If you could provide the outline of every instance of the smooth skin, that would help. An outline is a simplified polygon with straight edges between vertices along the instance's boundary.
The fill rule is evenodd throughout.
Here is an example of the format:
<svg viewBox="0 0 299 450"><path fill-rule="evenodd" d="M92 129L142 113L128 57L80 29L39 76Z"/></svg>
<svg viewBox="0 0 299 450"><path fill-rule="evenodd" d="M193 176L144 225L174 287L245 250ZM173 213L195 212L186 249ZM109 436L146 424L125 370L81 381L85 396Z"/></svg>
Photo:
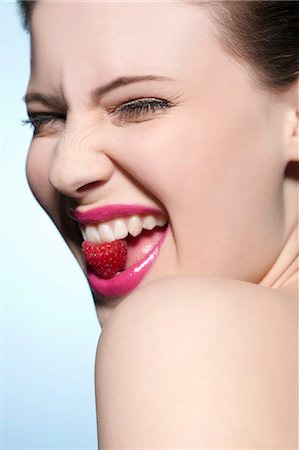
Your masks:
<svg viewBox="0 0 299 450"><path fill-rule="evenodd" d="M289 299L279 290L272 291L267 288L235 280L214 277L182 276L159 280L142 288L119 305L106 323L98 344L95 375L100 449L121 448L138 449L222 449L226 448L243 449L298 449L298 301Z"/></svg>
<svg viewBox="0 0 299 450"><path fill-rule="evenodd" d="M46 105L37 100L28 102L29 113L57 114L53 120L40 126L30 146L27 163L28 180L36 197L58 227L84 270L78 234L65 213L66 206L76 204L83 211L100 205L130 203L161 208L169 217L170 229L159 258L138 289L129 296L112 301L95 294L97 311L102 328L96 360L96 389L100 448L190 446L212 448L216 446L285 446L295 449L297 411L296 406L297 364L298 242L298 180L286 170L289 162L298 163L297 138L298 134L297 85L277 94L258 85L250 66L229 56L222 48L218 30L206 8L195 8L179 2L64 2L38 1L32 16L32 67L27 93L37 92L59 97L59 105ZM123 116L117 109L128 101L145 98L162 99L172 104L169 108L133 117ZM97 99L90 98L93 91L118 77L151 74L168 78L161 81L145 81L118 88ZM153 372L163 362L165 382L156 376L154 384L150 384ZM183 383L179 367L186 367L188 382ZM177 363L173 366L172 352L179 347ZM236 431L235 424L241 417L244 425ZM220 366L215 366L219 354L224 355ZM183 398L193 399L184 406L180 403ZM237 345L232 353L228 352L233 341ZM271 354L270 366L263 356ZM246 384L252 386L246 394L243 388ZM245 416L250 422L249 430L245 426ZM247 358L236 358L244 352ZM204 380L210 379L207 390Z"/></svg>

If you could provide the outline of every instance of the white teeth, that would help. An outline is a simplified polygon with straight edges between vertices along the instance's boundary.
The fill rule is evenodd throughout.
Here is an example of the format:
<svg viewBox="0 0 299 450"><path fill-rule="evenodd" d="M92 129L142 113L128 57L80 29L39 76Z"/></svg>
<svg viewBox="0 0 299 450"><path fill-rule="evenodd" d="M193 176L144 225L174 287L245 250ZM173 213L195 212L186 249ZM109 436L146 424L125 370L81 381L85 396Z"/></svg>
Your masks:
<svg viewBox="0 0 299 450"><path fill-rule="evenodd" d="M124 220L119 219L115 221L114 226L114 233L115 239L121 239L125 238L128 234L128 230L127 228Z"/></svg>
<svg viewBox="0 0 299 450"><path fill-rule="evenodd" d="M167 219L161 215L157 216L150 214L146 216L133 215L129 218L121 218L105 223L92 224L84 226L80 226L81 232L84 239L90 241L97 243L112 242L117 239L123 239L127 237L128 233L134 237L138 236L142 231L142 229L148 230L152 230L157 226L163 227L167 223Z"/></svg>
<svg viewBox="0 0 299 450"><path fill-rule="evenodd" d="M156 223L157 225L162 227L163 226L167 223L167 219L165 217L161 216L156 219Z"/></svg>
<svg viewBox="0 0 299 450"><path fill-rule="evenodd" d="M80 225L80 230L84 240L87 240L86 232L84 228L81 226Z"/></svg>
<svg viewBox="0 0 299 450"><path fill-rule="evenodd" d="M154 216L150 215L146 216L143 222L143 228L147 230L152 230L156 225L156 220Z"/></svg>
<svg viewBox="0 0 299 450"><path fill-rule="evenodd" d="M136 215L131 217L128 223L128 230L130 234L134 237L135 237L141 233L142 229L142 223L140 218L138 218L140 217Z"/></svg>
<svg viewBox="0 0 299 450"><path fill-rule="evenodd" d="M114 234L110 227L106 224L100 224L98 227L98 231L100 236L101 242L111 242L115 240Z"/></svg>
<svg viewBox="0 0 299 450"><path fill-rule="evenodd" d="M86 240L94 242L100 242L100 239L97 228L97 225L87 225L85 229Z"/></svg>

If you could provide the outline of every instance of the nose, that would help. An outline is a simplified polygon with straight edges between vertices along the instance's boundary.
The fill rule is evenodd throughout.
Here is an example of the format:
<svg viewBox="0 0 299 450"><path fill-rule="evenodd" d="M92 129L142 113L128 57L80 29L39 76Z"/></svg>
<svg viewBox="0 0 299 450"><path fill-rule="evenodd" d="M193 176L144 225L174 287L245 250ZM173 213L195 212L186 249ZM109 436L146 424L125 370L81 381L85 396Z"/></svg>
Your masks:
<svg viewBox="0 0 299 450"><path fill-rule="evenodd" d="M61 137L54 151L48 178L51 185L61 193L76 200L82 199L84 195L95 187L97 187L108 181L111 177L114 169L114 164L107 154L107 148L102 137L94 133L83 131L78 129L75 131L68 131Z"/></svg>

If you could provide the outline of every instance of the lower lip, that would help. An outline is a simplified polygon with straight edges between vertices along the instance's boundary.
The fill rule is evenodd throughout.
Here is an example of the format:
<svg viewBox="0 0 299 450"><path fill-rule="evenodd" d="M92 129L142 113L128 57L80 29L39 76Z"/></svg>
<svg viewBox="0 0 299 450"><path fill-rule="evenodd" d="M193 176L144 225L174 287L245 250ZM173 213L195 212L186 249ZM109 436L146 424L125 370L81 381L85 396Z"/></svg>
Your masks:
<svg viewBox="0 0 299 450"><path fill-rule="evenodd" d="M97 293L105 297L112 298L120 297L128 294L136 288L145 276L148 273L159 254L168 232L169 225L168 225L161 239L153 248L150 253L137 263L119 274L110 279L105 279L98 277L96 273L89 268L87 274L88 281L92 289Z"/></svg>

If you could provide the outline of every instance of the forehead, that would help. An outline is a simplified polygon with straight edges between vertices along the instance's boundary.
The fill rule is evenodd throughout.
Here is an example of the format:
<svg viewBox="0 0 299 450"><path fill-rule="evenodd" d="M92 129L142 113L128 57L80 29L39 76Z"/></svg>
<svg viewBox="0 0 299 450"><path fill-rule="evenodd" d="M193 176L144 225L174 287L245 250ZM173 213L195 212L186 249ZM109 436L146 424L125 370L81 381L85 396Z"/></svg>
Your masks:
<svg viewBox="0 0 299 450"><path fill-rule="evenodd" d="M194 8L178 1L164 2L146 2L142 1L128 2L92 2L88 1L70 2L38 1L33 11L31 27L32 31L32 66L31 81L38 82L42 81L44 85L58 86L65 79L76 84L82 82L82 77L92 84L101 82L105 83L118 76L155 73L171 77L178 77L198 60L206 58L211 49L212 36L210 31L211 25L208 17L201 8Z"/></svg>

